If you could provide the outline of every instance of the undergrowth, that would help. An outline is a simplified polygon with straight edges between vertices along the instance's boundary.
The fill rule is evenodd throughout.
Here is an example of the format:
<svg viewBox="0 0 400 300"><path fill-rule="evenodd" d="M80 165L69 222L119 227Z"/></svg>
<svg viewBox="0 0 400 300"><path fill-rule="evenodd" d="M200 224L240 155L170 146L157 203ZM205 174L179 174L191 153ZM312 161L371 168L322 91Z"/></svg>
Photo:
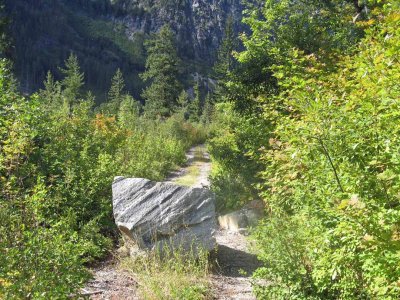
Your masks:
<svg viewBox="0 0 400 300"><path fill-rule="evenodd" d="M186 251L181 248L176 249L165 247L161 253L160 251L150 252L144 255L134 258L125 258L121 260L121 267L133 273L139 284L139 292L142 299L150 300L167 299L200 300L212 299L210 291L210 284L208 279L210 267L208 256L208 252L203 250L191 251Z"/></svg>

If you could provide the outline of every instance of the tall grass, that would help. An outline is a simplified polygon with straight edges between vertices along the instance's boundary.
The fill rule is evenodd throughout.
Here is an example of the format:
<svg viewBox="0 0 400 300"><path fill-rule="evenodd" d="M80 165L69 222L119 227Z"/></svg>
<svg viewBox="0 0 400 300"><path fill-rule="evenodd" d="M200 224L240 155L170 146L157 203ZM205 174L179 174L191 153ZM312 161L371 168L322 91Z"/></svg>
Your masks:
<svg viewBox="0 0 400 300"><path fill-rule="evenodd" d="M143 256L125 258L121 260L121 267L133 273L139 284L139 292L142 299L150 300L169 299L196 300L201 300L212 299L210 290L209 275L210 265L208 257L208 252L203 250L190 251L186 251L182 248L175 249L165 246L161 252L159 251L150 252Z"/></svg>

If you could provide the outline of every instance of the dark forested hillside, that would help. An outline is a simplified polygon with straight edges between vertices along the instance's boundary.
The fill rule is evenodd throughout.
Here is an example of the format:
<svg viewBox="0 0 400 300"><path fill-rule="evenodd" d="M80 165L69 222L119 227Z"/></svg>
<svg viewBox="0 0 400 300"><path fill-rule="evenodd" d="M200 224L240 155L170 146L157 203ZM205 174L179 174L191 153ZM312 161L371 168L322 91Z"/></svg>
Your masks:
<svg viewBox="0 0 400 300"><path fill-rule="evenodd" d="M163 24L169 24L176 34L179 55L187 62L183 73L187 75L196 72L206 74L213 63L216 51L223 37L223 33L228 15L238 22L235 26L237 32L241 15L241 9L238 0L224 0L146 1L124 0L113 1L107 0L37 0L33 1L19 0L5 0L5 10L11 20L10 33L14 47L12 53L15 64L15 72L20 82L22 91L29 93L40 88L48 70L55 74L56 78L61 77L57 67L73 52L77 55L86 77L87 87L95 92L98 99L102 99L107 91L110 80L117 68L121 69L126 81L127 89L139 99L143 84L137 74L144 70L145 52L143 43L150 33L157 31Z"/></svg>

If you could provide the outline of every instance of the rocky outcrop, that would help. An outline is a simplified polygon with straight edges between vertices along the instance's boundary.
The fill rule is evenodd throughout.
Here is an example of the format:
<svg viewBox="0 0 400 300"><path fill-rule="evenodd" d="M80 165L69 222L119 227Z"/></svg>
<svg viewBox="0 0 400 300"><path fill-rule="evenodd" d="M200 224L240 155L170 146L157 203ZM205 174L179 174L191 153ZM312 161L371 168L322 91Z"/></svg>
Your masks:
<svg viewBox="0 0 400 300"><path fill-rule="evenodd" d="M187 58L198 59L211 63L216 51L218 48L223 37L227 19L231 17L233 21L234 29L237 31L241 30L242 6L240 0L166 0L128 0L123 1L119 0L115 5L120 7L121 14L115 20L124 25L128 36L133 37L137 31L147 33L157 31L162 25L167 24L171 25L177 35L178 44L180 54Z"/></svg>
<svg viewBox="0 0 400 300"><path fill-rule="evenodd" d="M213 194L209 189L185 187L165 182L154 182L147 179L116 177L112 185L113 195L113 209L115 221L119 229L128 240L133 241L136 247L141 250L163 250L167 244L172 249L181 248L187 251L191 249L195 252L200 249L211 250L215 248L215 242L214 231L216 226L215 217L215 199Z"/></svg>

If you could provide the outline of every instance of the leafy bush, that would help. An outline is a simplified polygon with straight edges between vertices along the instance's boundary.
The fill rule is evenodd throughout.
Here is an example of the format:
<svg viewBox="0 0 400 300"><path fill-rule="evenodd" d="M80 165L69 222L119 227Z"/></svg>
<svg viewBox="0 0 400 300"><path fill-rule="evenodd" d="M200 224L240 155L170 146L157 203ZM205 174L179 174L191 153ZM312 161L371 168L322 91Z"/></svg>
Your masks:
<svg viewBox="0 0 400 300"><path fill-rule="evenodd" d="M258 242L258 247L262 250L259 257L266 265L256 270L254 276L258 278L264 278L267 282L265 285L255 286L255 292L259 299L325 299L323 294L320 294L312 278L312 273L311 262L314 256L313 250L319 248L324 242L324 235L319 229L317 221L313 219L309 220L310 216L306 215L297 215L293 217L281 216L278 218L270 218L258 226L257 230L254 234Z"/></svg>
<svg viewBox="0 0 400 300"><path fill-rule="evenodd" d="M76 58L70 57L65 70L66 78L61 82L55 82L49 75L45 90L25 100L16 92L15 85L5 60L0 62L0 213L2 224L0 231L0 298L15 299L27 298L38 299L49 299L66 298L77 291L88 277L84 265L103 256L111 249L116 232L112 216L111 185L115 175L140 176L160 181L173 168L184 162L187 148L204 137L203 128L185 122L176 116L164 121L150 121L140 117L136 109L125 109L123 118L113 115L93 114L93 96L82 96L81 90L83 79Z"/></svg>
<svg viewBox="0 0 400 300"><path fill-rule="evenodd" d="M353 55L337 57L338 63L332 68L319 56L294 49L288 52L285 63L273 66L274 76L279 79L281 94L267 100L276 104L275 111L265 111L265 115L279 113L274 135L263 157L266 167L262 175L266 182L263 196L270 209L270 216L259 229L257 235L262 258L266 265L255 275L270 280L270 284L258 287L257 292L261 299L397 299L400 292L400 245L399 160L399 104L400 90L398 85L400 65L397 56L400 45L399 16L399 6L393 0L381 9L374 9L375 18L368 21L361 21L358 25L367 27L366 34Z"/></svg>
<svg viewBox="0 0 400 300"><path fill-rule="evenodd" d="M263 129L266 124L264 121L256 118L249 118L236 112L233 108L233 104L229 103L218 103L216 106L212 124L210 130L210 137L208 141L208 148L213 161L213 168L211 176L212 188L216 194L217 208L221 212L233 210L241 206L248 201L258 198L257 184L261 182L257 177L257 173L262 170L262 164L259 163L259 159L255 155L254 149L258 149L268 140L268 136Z"/></svg>
<svg viewBox="0 0 400 300"><path fill-rule="evenodd" d="M2 222L0 230L0 298L17 299L26 298L43 299L64 297L77 289L88 276L83 266L85 249L78 234L74 228L74 215L67 214L54 216L56 210L51 217L47 219L47 212L52 203L48 199L51 188L45 185L45 179L38 170L42 162L38 160L39 142L39 136L38 125L41 121L41 113L38 101L34 98L28 101L18 95L15 89L12 77L8 71L8 67L6 61L1 61L0 87L1 91L0 114L1 129L0 158L0 215Z"/></svg>
<svg viewBox="0 0 400 300"><path fill-rule="evenodd" d="M136 129L129 132L125 147L120 149L121 156L123 160L121 173L128 176L143 177L155 180L161 180L167 175L169 171L185 163L186 159L185 152L191 145L204 142L206 134L206 130L198 125L193 125L186 122L177 115L174 115L166 120L151 120L141 117L139 121L140 125Z"/></svg>

